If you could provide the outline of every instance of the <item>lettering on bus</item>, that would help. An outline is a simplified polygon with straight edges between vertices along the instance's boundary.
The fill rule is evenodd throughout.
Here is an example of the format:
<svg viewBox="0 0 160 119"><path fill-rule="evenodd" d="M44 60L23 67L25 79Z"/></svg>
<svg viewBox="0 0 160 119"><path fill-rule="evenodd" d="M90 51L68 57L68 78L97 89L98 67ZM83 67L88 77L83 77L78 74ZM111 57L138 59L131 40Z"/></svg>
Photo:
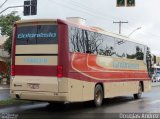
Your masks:
<svg viewBox="0 0 160 119"><path fill-rule="evenodd" d="M29 33L23 34L25 33L18 34L17 37L19 39L34 38L55 38L56 37L56 33L50 33L52 32L48 33L41 33L37 34Z"/></svg>
<svg viewBox="0 0 160 119"><path fill-rule="evenodd" d="M58 30L56 25L37 25L35 26L21 26L17 27L16 41L16 45L30 45L39 44L43 45L48 44L57 44L58 42Z"/></svg>
<svg viewBox="0 0 160 119"><path fill-rule="evenodd" d="M24 62L27 63L37 64L40 63L48 63L48 59L46 58L24 58Z"/></svg>
<svg viewBox="0 0 160 119"><path fill-rule="evenodd" d="M130 63L124 62L113 62L113 66L112 64L113 68L126 69L131 69L138 70L139 68L139 64Z"/></svg>

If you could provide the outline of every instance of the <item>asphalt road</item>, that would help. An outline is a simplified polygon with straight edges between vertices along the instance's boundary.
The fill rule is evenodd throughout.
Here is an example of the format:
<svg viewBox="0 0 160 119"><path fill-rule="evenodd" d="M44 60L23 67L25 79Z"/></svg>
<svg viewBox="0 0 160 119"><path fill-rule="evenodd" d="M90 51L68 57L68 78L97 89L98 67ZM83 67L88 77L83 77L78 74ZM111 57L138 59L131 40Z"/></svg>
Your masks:
<svg viewBox="0 0 160 119"><path fill-rule="evenodd" d="M51 106L47 103L43 103L35 102L27 104L4 107L0 108L0 113L5 114L10 114L13 116L18 116L18 118L30 119L35 118L33 119L38 119L42 118L46 119L55 118L65 118L63 119L70 118L108 118L115 117L115 118L119 117L121 113L159 113L159 117L160 115L160 86L158 87L153 87L151 92L145 93L143 94L142 99L136 100L133 99L133 96L118 97L110 99L106 99L104 102L103 106L102 106L98 108L93 107L90 103L82 103L68 104L64 106L60 107L57 107Z"/></svg>

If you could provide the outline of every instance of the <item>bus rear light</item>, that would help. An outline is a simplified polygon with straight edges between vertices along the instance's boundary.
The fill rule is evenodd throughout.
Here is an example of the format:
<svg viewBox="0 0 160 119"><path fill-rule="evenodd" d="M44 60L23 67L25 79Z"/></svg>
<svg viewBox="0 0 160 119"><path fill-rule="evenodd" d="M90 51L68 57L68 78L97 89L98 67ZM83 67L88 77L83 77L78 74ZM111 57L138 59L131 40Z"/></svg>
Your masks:
<svg viewBox="0 0 160 119"><path fill-rule="evenodd" d="M62 78L63 76L63 66L59 66L61 65L57 66L57 76L58 78Z"/></svg>
<svg viewBox="0 0 160 119"><path fill-rule="evenodd" d="M15 76L15 65L12 65L11 68L11 76Z"/></svg>

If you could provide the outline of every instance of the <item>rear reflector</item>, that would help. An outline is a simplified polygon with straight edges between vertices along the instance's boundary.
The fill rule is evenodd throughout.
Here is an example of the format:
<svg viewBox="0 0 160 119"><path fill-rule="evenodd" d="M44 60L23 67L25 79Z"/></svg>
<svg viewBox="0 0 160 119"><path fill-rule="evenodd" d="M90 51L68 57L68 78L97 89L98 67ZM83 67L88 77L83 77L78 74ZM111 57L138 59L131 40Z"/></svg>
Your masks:
<svg viewBox="0 0 160 119"><path fill-rule="evenodd" d="M11 68L11 76L15 76L15 65L12 65Z"/></svg>
<svg viewBox="0 0 160 119"><path fill-rule="evenodd" d="M63 76L63 66L57 66L57 76L58 78L62 78Z"/></svg>

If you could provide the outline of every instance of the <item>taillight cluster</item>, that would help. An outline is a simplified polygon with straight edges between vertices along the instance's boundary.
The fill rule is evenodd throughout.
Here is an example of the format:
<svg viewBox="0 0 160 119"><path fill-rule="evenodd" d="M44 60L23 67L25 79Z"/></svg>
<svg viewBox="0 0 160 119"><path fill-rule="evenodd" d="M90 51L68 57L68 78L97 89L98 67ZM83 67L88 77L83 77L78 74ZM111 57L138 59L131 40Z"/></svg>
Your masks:
<svg viewBox="0 0 160 119"><path fill-rule="evenodd" d="M63 76L63 66L59 65L58 67L57 65L57 76L58 78L62 78Z"/></svg>
<svg viewBox="0 0 160 119"><path fill-rule="evenodd" d="M15 65L12 65L11 68L11 76L15 76Z"/></svg>

